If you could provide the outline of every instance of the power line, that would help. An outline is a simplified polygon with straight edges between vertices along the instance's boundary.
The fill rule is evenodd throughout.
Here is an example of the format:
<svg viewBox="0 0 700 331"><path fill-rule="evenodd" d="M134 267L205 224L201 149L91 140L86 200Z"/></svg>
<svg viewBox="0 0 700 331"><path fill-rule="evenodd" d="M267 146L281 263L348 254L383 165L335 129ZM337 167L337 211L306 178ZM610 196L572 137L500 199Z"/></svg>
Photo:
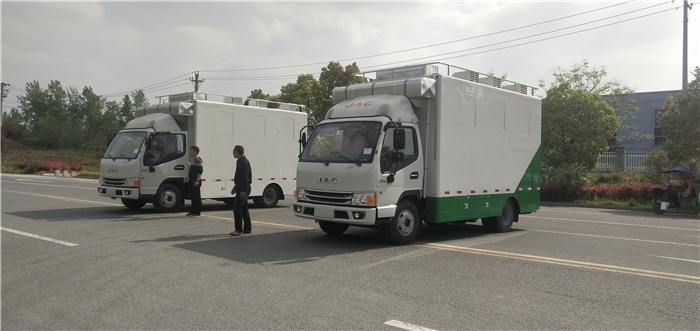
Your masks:
<svg viewBox="0 0 700 331"><path fill-rule="evenodd" d="M466 52L495 46L519 41L578 27L626 15L659 6L659 4L654 5L624 13L571 26L550 31L490 44L465 49L461 50L406 60L380 64L380 65L366 66L362 68L369 68L384 67L390 65L428 59L453 54ZM434 60L438 61L479 54L520 46L553 39L589 31L630 21L658 14L677 9L677 7L667 9L635 17L606 24L581 30L559 35L518 44L466 54ZM280 76L258 76L236 77L207 77L207 79L214 80L225 80L229 81L246 80L281 80L285 79L296 78L298 75L282 75ZM312 73L311 75L316 76L320 75L320 73Z"/></svg>
<svg viewBox="0 0 700 331"><path fill-rule="evenodd" d="M106 94L101 95L101 96L106 97L121 96L125 94L125 93L129 93L133 91L141 90L145 90L149 88L156 87L163 84L179 79L183 77L191 74L191 72L188 72L188 73L169 79L162 82L157 83L138 88L127 90L125 91Z"/></svg>
<svg viewBox="0 0 700 331"><path fill-rule="evenodd" d="M578 16L584 15L590 13L603 10L633 2L635 0L630 0L630 1L618 3L611 5L587 11L558 18L522 26L485 34L465 38L444 42L396 51L382 53L371 55L357 57L337 60L338 62L351 61L401 53L428 48L465 41L486 37L527 28L545 24ZM230 72L253 71L257 71L277 69L283 69L316 65L322 65L327 64L327 60L326 62L322 62L294 65L281 66L258 68L234 69L210 70L202 70L202 72ZM665 4L666 3L660 3L655 5L649 6L635 11L638 11L647 9Z"/></svg>
<svg viewBox="0 0 700 331"><path fill-rule="evenodd" d="M654 15L678 9L678 7L675 7L627 19L606 24L581 30L536 40L513 45L466 54L433 60L436 61L440 61L489 52L520 46L553 39L571 35L598 29ZM383 66L433 58L436 57L469 51L508 43L561 31L611 18L610 16L609 18L602 19L569 27L564 28L520 38L513 39L506 41L471 48L463 50L445 53L402 61L398 61L389 63L385 63L381 65L368 66L364 68L382 67ZM627 14L626 13L618 16L620 16Z"/></svg>

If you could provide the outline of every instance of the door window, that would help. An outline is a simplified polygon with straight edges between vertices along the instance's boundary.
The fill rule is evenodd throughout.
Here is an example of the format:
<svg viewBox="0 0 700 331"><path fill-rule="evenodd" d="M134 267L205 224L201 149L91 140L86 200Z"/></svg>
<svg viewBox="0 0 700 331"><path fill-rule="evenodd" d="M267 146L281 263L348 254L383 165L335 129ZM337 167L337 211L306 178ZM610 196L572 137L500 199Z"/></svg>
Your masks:
<svg viewBox="0 0 700 331"><path fill-rule="evenodd" d="M144 160L144 165L149 166L154 166L169 162L180 158L184 156L186 143L184 134L158 134L153 136L148 145Z"/></svg>
<svg viewBox="0 0 700 331"><path fill-rule="evenodd" d="M404 161L397 164L392 161L392 155L395 150L393 144L393 139L395 128L391 128L387 129L382 146L382 151L380 159L380 165L382 173L389 173L400 170L417 160L418 156L417 137L413 128L402 127L402 128L406 134L406 144L405 149L400 151L404 153Z"/></svg>

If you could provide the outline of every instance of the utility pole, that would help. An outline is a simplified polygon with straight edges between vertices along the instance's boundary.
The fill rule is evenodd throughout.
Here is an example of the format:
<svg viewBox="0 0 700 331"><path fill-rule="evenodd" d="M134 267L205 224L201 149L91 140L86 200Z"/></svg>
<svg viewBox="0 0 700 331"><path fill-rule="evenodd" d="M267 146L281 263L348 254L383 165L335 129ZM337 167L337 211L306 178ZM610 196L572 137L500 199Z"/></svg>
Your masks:
<svg viewBox="0 0 700 331"><path fill-rule="evenodd" d="M204 82L204 79L199 80L199 71L195 71L195 77L193 78L189 78L190 81L193 82L194 86L194 92L198 92L200 84Z"/></svg>
<svg viewBox="0 0 700 331"><path fill-rule="evenodd" d="M688 83L688 58L687 60L688 52L688 27L687 29L688 23L688 10L692 9L692 5L688 4L688 0L684 0L683 9L684 14L683 21L683 46L682 83L682 90L685 91Z"/></svg>
<svg viewBox="0 0 700 331"><path fill-rule="evenodd" d="M2 82L0 86L1 88L0 107L0 112L4 112L3 104L4 100L8 95L10 84L5 84L7 83Z"/></svg>

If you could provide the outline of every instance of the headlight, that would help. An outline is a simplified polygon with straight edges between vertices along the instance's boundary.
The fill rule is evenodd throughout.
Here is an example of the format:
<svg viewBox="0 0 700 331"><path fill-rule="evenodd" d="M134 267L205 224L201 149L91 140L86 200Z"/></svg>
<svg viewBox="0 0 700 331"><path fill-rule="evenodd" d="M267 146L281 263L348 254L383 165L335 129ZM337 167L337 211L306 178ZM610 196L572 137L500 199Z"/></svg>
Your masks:
<svg viewBox="0 0 700 331"><path fill-rule="evenodd" d="M353 196L352 201L352 205L361 206L375 206L376 204L375 197L375 193L354 193Z"/></svg>
<svg viewBox="0 0 700 331"><path fill-rule="evenodd" d="M125 184L126 187L139 187L139 178L128 178L130 179L126 179Z"/></svg>
<svg viewBox="0 0 700 331"><path fill-rule="evenodd" d="M305 190L303 189L298 189L296 190L295 191L295 199L298 200L305 200Z"/></svg>
<svg viewBox="0 0 700 331"><path fill-rule="evenodd" d="M104 185L104 179L103 177L99 177L99 185Z"/></svg>

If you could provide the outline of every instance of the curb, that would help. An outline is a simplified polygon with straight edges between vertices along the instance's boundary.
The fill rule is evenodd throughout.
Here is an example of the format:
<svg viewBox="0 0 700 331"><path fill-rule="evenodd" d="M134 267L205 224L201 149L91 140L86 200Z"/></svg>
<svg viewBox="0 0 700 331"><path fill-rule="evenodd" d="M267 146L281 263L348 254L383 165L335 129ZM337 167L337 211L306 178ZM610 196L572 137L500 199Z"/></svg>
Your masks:
<svg viewBox="0 0 700 331"><path fill-rule="evenodd" d="M568 207L591 208L601 209L618 210L638 211L647 212L653 212L652 207L641 207L625 206L607 205L589 204L585 203L563 202L541 201L540 205L550 207ZM668 211L664 214L677 215L685 215L700 216L696 213L700 212L700 211L690 210L671 210L673 211Z"/></svg>

